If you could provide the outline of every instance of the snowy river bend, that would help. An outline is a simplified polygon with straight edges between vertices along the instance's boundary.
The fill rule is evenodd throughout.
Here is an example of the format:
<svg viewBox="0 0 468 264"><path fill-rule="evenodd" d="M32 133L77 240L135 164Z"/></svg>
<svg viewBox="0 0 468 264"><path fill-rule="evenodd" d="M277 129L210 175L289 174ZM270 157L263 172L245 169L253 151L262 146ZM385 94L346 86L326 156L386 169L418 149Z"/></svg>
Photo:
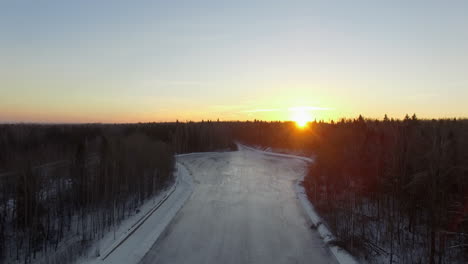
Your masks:
<svg viewBox="0 0 468 264"><path fill-rule="evenodd" d="M305 170L306 163L300 160L281 157L276 157L241 148L241 151L231 152L211 153L183 156L178 158L192 175L194 183L193 193L182 209L178 213L169 226L140 263L234 263L336 263L336 261L315 231L310 228L308 222L294 191L294 184L301 177Z"/></svg>

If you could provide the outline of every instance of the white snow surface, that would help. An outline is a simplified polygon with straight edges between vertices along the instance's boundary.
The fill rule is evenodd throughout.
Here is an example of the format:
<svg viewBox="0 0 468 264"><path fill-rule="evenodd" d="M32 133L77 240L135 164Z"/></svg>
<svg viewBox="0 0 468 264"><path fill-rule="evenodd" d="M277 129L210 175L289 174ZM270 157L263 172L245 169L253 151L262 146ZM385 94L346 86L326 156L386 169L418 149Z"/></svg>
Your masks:
<svg viewBox="0 0 468 264"><path fill-rule="evenodd" d="M313 206L308 199L303 186L301 185L299 180L295 186L298 197L304 209L312 224L316 227L318 232L325 243L331 242L331 241L335 240L335 237L326 226L322 221L321 217L318 215ZM359 262L345 250L332 244L329 248L340 264L358 264Z"/></svg>
<svg viewBox="0 0 468 264"><path fill-rule="evenodd" d="M304 172L299 180L297 180L295 186L295 190L298 198L307 216L310 221L317 229L317 231L325 243L328 243L336 239L335 237L323 221L309 200L307 196L304 188L301 184L304 178L305 174ZM351 255L345 250L335 245L329 246L330 250L340 264L358 264L359 262ZM272 152L251 147L243 145L244 144L237 143L238 148L241 150L249 150L264 154L269 155L280 157L284 157L303 160L307 162L314 162L313 158Z"/></svg>
<svg viewBox="0 0 468 264"><path fill-rule="evenodd" d="M297 180L295 185L294 185L297 196L301 204L305 211L307 216L312 224L316 227L318 232L325 243L328 243L336 239L332 232L328 228L319 215L315 210L314 206L310 202L308 198L304 188L301 184L304 179L305 173L303 173L301 178ZM350 254L345 250L337 246L331 245L333 246L329 246L330 250L333 254L340 264L359 264L359 262ZM242 150L249 150L254 151L268 155L298 159L308 162L314 162L313 158L272 152L255 148L250 147L239 143L237 143L237 147Z"/></svg>
<svg viewBox="0 0 468 264"><path fill-rule="evenodd" d="M184 163L193 176L194 184L193 194L158 240L142 260L141 263L278 263L338 263L316 230L311 229L308 219L297 197L294 186L304 173L307 163L301 159L273 155L251 150L241 147L239 151L180 156L177 161Z"/></svg>
<svg viewBox="0 0 468 264"><path fill-rule="evenodd" d="M129 219L124 232L120 232L117 240L113 240L113 234L109 234L102 244L101 257L91 259L81 259L79 263L176 263L330 263L351 264L358 263L347 252L335 246L328 247L327 242L335 238L322 222L320 218L308 200L300 183L305 175L307 163L314 161L309 158L258 150L239 144L239 152L220 152L196 153L177 155L177 182L174 190L169 190L150 204L144 204L142 212L148 212L167 196L166 200L129 236L129 226L138 226L137 221L143 217ZM311 223L318 226L317 230L310 229Z"/></svg>
<svg viewBox="0 0 468 264"><path fill-rule="evenodd" d="M270 151L269 152L270 148L263 150L261 149L248 146L238 143L236 144L239 150L248 150L264 154L265 155L269 155L277 157L280 157L289 158L302 160L308 162L313 162L313 158L309 157L300 156L294 155L289 154L277 153Z"/></svg>
<svg viewBox="0 0 468 264"><path fill-rule="evenodd" d="M165 229L192 193L193 183L188 171L183 164L176 162L176 184L171 189L156 198L155 201L150 201L141 207L142 214L136 217L132 217L124 222L117 233L116 239L114 240L113 232L109 232L99 243L102 251L101 256L92 258L83 258L78 260L78 263L87 264L109 264L113 263L118 264L123 263L130 264L139 262ZM162 202L154 212L150 212L160 203L158 202ZM150 213L145 217L145 213ZM132 235L128 236L131 231ZM141 221L145 221L139 225ZM164 202L161 201L166 198ZM107 257L107 253L110 253Z"/></svg>

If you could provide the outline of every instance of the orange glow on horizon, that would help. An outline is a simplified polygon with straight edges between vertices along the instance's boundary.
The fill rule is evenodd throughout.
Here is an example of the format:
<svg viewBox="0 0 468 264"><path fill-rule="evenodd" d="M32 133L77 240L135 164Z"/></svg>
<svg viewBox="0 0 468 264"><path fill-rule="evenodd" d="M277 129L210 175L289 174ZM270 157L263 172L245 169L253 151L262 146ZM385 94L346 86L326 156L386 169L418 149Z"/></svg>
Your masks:
<svg viewBox="0 0 468 264"><path fill-rule="evenodd" d="M312 118L309 112L305 109L299 108L297 108L293 110L292 120L297 124L295 125L299 128L305 128L307 125L312 119Z"/></svg>

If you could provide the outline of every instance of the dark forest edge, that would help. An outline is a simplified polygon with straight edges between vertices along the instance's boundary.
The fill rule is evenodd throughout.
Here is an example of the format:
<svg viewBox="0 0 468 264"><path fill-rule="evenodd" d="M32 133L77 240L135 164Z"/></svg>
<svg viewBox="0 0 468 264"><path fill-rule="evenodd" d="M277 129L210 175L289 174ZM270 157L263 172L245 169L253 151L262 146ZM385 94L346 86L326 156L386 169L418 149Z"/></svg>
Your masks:
<svg viewBox="0 0 468 264"><path fill-rule="evenodd" d="M465 263L468 258L468 208L468 120L462 119L421 120L414 116L399 120L390 119L378 120L360 118L345 119L335 122L311 122L306 129L299 129L293 122L222 122L156 123L116 125L0 125L0 254L2 258L30 262L37 252L55 251L70 233L80 234L75 244L84 250L87 244L107 232L133 212L147 199L173 183L174 154L235 149L235 140L250 145L272 148L272 150L316 157L304 181L309 198L328 225L338 238L335 242L360 258L372 263Z"/></svg>
<svg viewBox="0 0 468 264"><path fill-rule="evenodd" d="M91 242L102 237L135 212L146 201L173 183L174 153L180 153L235 149L228 131L221 123L204 122L202 123L185 123L110 125L89 124L85 125L28 125L22 124L0 125L0 261L30 263L42 255L59 252L59 262L68 263L86 250Z"/></svg>
<svg viewBox="0 0 468 264"><path fill-rule="evenodd" d="M361 117L354 119L343 119L337 122L311 122L307 130L299 131L291 124L248 124L252 133L244 133L242 138L245 143L285 151L315 156L315 161L310 166L304 182L309 199L339 240L333 242L345 248L359 258L371 263L468 263L468 119L420 120L414 115L403 120L396 120L385 117L384 120L368 120Z"/></svg>

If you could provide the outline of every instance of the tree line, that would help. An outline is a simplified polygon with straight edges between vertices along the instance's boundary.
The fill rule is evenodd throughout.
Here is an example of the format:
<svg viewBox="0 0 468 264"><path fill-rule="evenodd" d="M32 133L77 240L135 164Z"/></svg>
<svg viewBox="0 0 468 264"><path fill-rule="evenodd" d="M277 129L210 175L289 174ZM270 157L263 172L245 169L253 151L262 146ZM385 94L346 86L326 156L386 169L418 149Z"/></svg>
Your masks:
<svg viewBox="0 0 468 264"><path fill-rule="evenodd" d="M111 125L99 124L77 125L34 125L22 124L0 125L0 261L26 263L48 254L54 254L58 263L70 262L85 251L91 242L104 236L107 232L111 232L125 219L136 212L141 205L173 182L174 154L198 151L208 151L233 148L233 144L224 124L219 122L185 123L156 123Z"/></svg>
<svg viewBox="0 0 468 264"><path fill-rule="evenodd" d="M365 119L361 116L355 119L342 119L336 122L311 121L306 129L300 129L292 122L211 122L185 122L106 125L0 125L0 259L28 263L38 254L64 252L64 258L80 254L90 242L113 230L122 220L134 213L141 204L173 182L174 154L205 151L234 150L236 141L314 157L315 161L309 167L304 183L309 198L337 239L333 241L369 263L465 263L468 259L468 121L463 119L420 120L414 115L401 120L386 117L382 120Z"/></svg>
<svg viewBox="0 0 468 264"><path fill-rule="evenodd" d="M468 121L451 119L433 120L420 120L414 115L403 120L389 120L386 116L383 121L365 120L361 117L354 120L343 120L335 124L324 124L315 128L316 143L314 144L315 162L311 167L305 181L309 197L338 237L341 243L353 253L376 263L466 263L468 252Z"/></svg>
<svg viewBox="0 0 468 264"><path fill-rule="evenodd" d="M313 155L315 160L310 166L304 182L308 197L338 239L332 242L338 244L360 258L372 263L467 263L468 256L468 120L462 119L419 120L416 115L407 116L402 120L391 119L386 116L381 120L366 119L361 116L355 119L342 119L337 122L310 122L307 129L297 129L293 123L267 122L249 122L238 125L235 137L249 144L277 149L301 150L304 155Z"/></svg>

